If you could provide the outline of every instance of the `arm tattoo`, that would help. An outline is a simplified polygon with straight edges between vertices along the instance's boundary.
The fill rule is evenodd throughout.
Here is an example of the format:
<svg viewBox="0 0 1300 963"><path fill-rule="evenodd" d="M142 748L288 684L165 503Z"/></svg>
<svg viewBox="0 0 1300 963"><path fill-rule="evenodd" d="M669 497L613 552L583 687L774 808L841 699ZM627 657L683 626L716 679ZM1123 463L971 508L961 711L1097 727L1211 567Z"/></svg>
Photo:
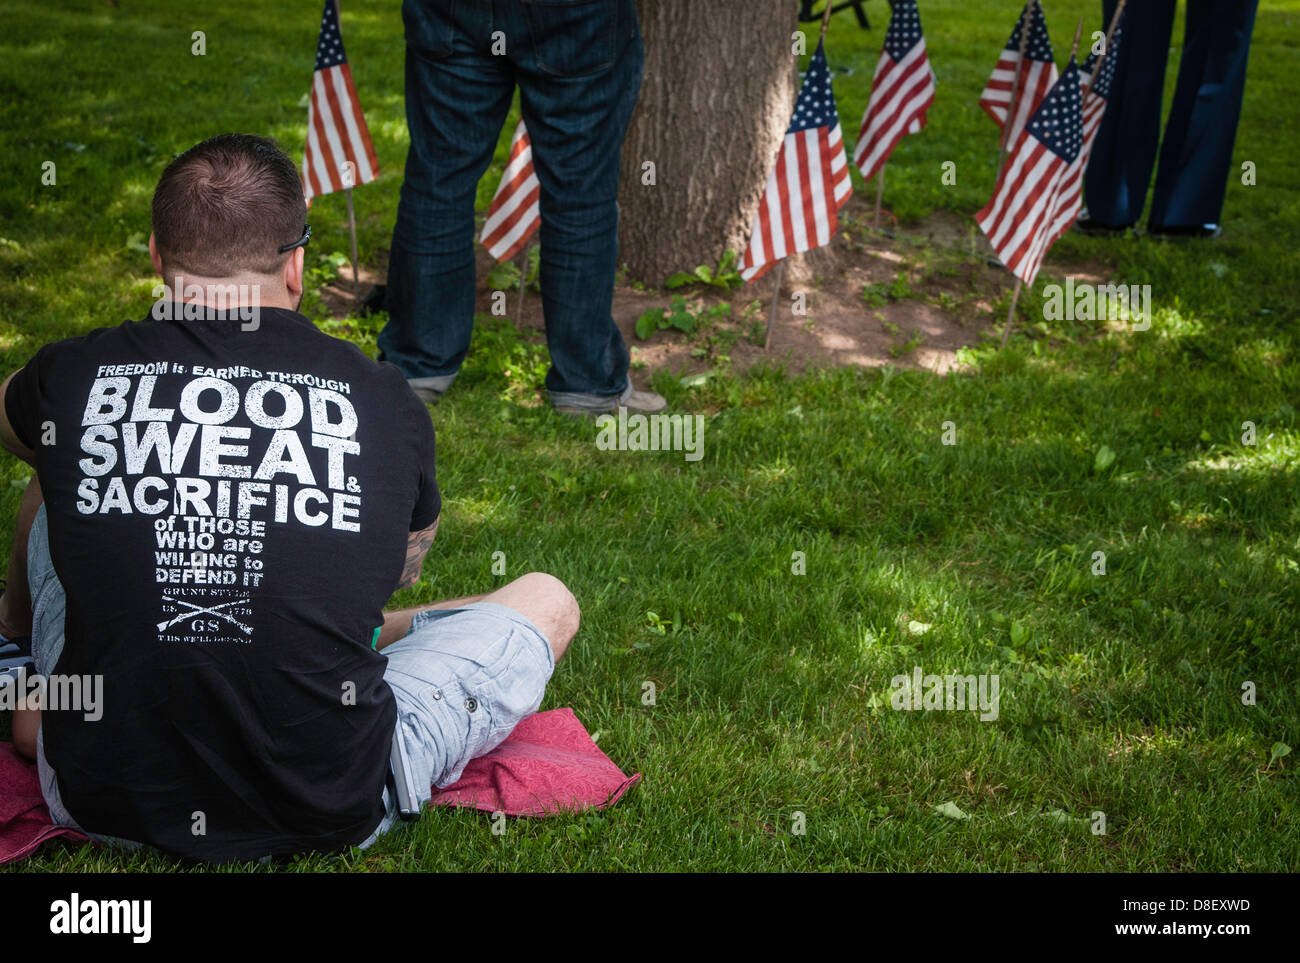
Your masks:
<svg viewBox="0 0 1300 963"><path fill-rule="evenodd" d="M415 585L418 581L421 573L423 562L436 535L440 520L440 515L429 527L418 532L409 533L405 565L398 584L398 588L406 588Z"/></svg>

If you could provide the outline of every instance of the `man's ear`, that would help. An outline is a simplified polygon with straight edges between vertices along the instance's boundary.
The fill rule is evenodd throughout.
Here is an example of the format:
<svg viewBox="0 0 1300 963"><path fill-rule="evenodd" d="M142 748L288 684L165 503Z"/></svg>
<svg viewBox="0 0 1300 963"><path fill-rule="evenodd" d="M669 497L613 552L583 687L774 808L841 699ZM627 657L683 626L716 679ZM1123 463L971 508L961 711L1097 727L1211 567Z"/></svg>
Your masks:
<svg viewBox="0 0 1300 963"><path fill-rule="evenodd" d="M163 273L163 267L160 254L157 247L155 234L151 232L148 243L149 251L152 263L156 272L161 276Z"/></svg>
<svg viewBox="0 0 1300 963"><path fill-rule="evenodd" d="M290 258L286 261L283 274L284 285L291 297L300 298L303 292L303 278L305 263L305 251L303 247L298 247L293 250Z"/></svg>

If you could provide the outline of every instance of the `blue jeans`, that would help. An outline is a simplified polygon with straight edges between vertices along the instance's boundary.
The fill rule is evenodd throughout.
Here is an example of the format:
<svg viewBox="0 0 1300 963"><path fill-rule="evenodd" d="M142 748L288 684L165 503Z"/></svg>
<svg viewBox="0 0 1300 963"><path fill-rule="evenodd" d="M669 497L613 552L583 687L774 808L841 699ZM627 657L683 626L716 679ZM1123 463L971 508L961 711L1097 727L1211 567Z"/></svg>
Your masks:
<svg viewBox="0 0 1300 963"><path fill-rule="evenodd" d="M644 59L634 0L404 0L403 9L406 37L406 109L410 141L388 269L387 304L390 320L378 339L382 358L399 366L414 386L445 390L459 371L471 339L475 296L474 207L477 184L490 163L517 84L540 188L540 283L551 363L545 384L556 404L623 397L627 389L628 350L610 312L617 259L618 187L621 145L640 87Z"/></svg>
<svg viewBox="0 0 1300 963"><path fill-rule="evenodd" d="M1176 0L1145 0L1127 5L1111 94L1085 173L1086 204L1090 218L1118 227L1136 224L1142 212L1154 166L1157 171L1148 224L1153 228L1196 226L1220 222L1228 179L1232 172L1232 153L1243 98L1249 49L1258 0L1189 0L1186 6L1186 26L1174 98L1156 164L1167 59L1176 7ZM1118 0L1102 0L1105 22L1109 24Z"/></svg>

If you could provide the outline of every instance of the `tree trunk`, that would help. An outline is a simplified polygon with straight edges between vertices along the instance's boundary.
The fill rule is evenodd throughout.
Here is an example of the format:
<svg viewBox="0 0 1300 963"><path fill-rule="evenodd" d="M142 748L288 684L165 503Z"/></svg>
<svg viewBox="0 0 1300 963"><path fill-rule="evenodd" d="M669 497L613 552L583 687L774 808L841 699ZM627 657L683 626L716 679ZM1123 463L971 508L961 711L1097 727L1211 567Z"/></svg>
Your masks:
<svg viewBox="0 0 1300 963"><path fill-rule="evenodd" d="M674 271L690 271L700 264L714 265L727 247L742 255L757 207L789 119L797 90L797 59L792 52L791 34L797 29L798 3L788 0L636 0L647 58L640 97L623 144L620 191L620 260L635 278L657 287ZM809 52L815 46L817 25L807 25Z"/></svg>

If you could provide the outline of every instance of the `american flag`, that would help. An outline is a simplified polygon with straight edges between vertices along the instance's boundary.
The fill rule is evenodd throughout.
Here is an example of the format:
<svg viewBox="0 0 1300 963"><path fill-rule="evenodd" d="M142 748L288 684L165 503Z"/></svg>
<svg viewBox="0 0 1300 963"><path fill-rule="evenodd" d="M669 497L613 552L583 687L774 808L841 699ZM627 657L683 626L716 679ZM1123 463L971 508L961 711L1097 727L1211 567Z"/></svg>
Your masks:
<svg viewBox="0 0 1300 963"><path fill-rule="evenodd" d="M540 223L539 183L534 170L531 154L531 143L522 117L514 132L508 162L497 190L492 200L479 241L498 262L510 261L535 233Z"/></svg>
<svg viewBox="0 0 1300 963"><path fill-rule="evenodd" d="M303 177L306 199L373 181L378 173L377 159L355 89L340 33L335 0L325 0L310 99Z"/></svg>
<svg viewBox="0 0 1300 963"><path fill-rule="evenodd" d="M1015 143L990 201L976 216L977 223L988 237L995 252L1006 267L1026 284L1032 284L1047 250L1054 239L1050 233L1065 173L1081 152L1083 140L1081 83L1079 67L1072 56L1067 68L1045 98Z"/></svg>
<svg viewBox="0 0 1300 963"><path fill-rule="evenodd" d="M838 227L838 212L851 193L849 170L823 46L820 42L809 63L790 123L777 156L775 168L769 176L751 232L749 245L741 262L741 276L751 282L788 255L826 245Z"/></svg>
<svg viewBox="0 0 1300 963"><path fill-rule="evenodd" d="M1053 216L1049 245L1062 235L1074 222L1081 209L1083 179L1092 147L1107 105L1115 71L1122 28L1122 19L1115 27L1103 57L1092 51L1081 68L1081 85L1083 93L1083 141L1081 150L1064 177L1057 208ZM1099 58L1101 62L1100 74L1096 71Z"/></svg>
<svg viewBox="0 0 1300 963"><path fill-rule="evenodd" d="M1028 1L979 99L980 105L1001 128L1005 125L1016 79L1021 33L1029 16L1029 32L1026 44L1026 62L1021 69L1019 94L1014 117L1003 143L1013 145L1024 125L1059 77L1041 8L1037 0Z"/></svg>
<svg viewBox="0 0 1300 963"><path fill-rule="evenodd" d="M854 160L865 180L870 180L885 163L897 143L905 134L917 132L925 126L927 109L934 101L935 86L915 0L895 0L882 52L876 67L869 104L864 115L854 154Z"/></svg>

